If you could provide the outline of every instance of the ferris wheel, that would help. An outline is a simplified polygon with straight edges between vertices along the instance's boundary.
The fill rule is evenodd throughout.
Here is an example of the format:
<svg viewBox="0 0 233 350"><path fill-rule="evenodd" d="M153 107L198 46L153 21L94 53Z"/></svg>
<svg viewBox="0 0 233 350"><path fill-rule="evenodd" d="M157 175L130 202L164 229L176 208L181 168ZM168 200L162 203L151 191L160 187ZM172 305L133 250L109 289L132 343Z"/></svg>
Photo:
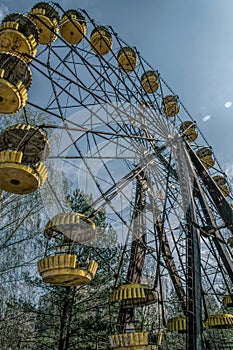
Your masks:
<svg viewBox="0 0 233 350"><path fill-rule="evenodd" d="M182 349L207 349L225 342L223 331L233 329L233 316L229 310L233 305L232 283L233 279L233 268L231 247L233 243L233 220L231 187L214 154L192 117L162 77L140 54L136 48L129 45L110 27L100 25L91 18L85 10L65 10L57 3L39 2L26 15L10 14L1 22L0 31L0 114L11 114L11 124L0 133L0 184L4 200L40 191L49 219L45 228L45 237L54 247L54 252L47 251L45 257L38 262L38 268L44 282L55 285L70 286L88 284L98 273L98 263L90 259L86 264L78 261L76 249L83 245L89 246L91 250L99 246L109 248L113 244L108 239L108 231L99 230L95 219L100 211L104 211L107 224L115 229L117 239L114 244L122 247L118 266L112 269L115 282L110 297L110 305L114 308L119 305L119 314L110 336L110 343L113 349L169 349L169 338L176 331L181 339ZM66 187L77 188L92 198L92 211L74 212L66 203ZM152 318L154 324L140 324L136 321L138 309L152 309L155 314ZM33 124L28 121L29 109L35 115ZM208 307L210 299L216 306L214 314ZM174 308L173 317L167 310Z"/></svg>

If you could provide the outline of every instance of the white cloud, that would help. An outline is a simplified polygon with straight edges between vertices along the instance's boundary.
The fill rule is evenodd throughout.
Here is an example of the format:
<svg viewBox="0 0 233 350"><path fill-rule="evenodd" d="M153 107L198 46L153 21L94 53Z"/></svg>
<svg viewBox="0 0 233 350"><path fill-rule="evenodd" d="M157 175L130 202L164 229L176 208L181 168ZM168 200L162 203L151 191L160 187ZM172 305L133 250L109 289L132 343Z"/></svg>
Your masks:
<svg viewBox="0 0 233 350"><path fill-rule="evenodd" d="M205 122L211 119L212 118L211 115L205 115L207 116L203 117L203 121Z"/></svg>
<svg viewBox="0 0 233 350"><path fill-rule="evenodd" d="M9 13L9 9L8 8L4 2L0 2L0 20L1 20Z"/></svg>
<svg viewBox="0 0 233 350"><path fill-rule="evenodd" d="M227 103L226 101L224 105L225 107L226 108L230 108L232 106L232 102L231 101L227 101Z"/></svg>

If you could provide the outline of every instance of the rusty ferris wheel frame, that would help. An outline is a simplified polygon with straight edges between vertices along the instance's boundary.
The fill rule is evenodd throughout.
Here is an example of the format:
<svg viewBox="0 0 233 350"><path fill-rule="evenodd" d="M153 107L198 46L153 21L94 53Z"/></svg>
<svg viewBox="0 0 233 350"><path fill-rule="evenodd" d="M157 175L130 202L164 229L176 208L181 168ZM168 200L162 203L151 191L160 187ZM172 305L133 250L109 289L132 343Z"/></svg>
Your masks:
<svg viewBox="0 0 233 350"><path fill-rule="evenodd" d="M30 63L33 77L32 89L27 102L28 106L39 113L45 113L50 122L35 125L49 132L58 130L65 134L57 152L51 154L50 160L62 159L64 175L66 165L78 172L75 185L83 190L97 189L92 202L97 211L104 208L110 224L118 224L125 236L124 247L120 264L115 275L115 289L121 284L142 284L146 257L151 256L154 262L154 271L151 288L157 292L163 327L164 329L167 321L164 283L170 279L181 309L186 319L186 349L199 350L203 349L202 322L208 320L208 311L205 300L209 293L220 303L219 287L231 296L231 287L233 280L232 254L226 240L233 234L232 196L226 197L213 176L225 175L212 154L215 165L209 168L197 153L202 149L210 147L192 117L158 72L149 65L136 49L131 47L110 27L104 27L113 42L107 53L94 52L90 34L94 31L104 40L102 29L83 9L78 11L86 19L87 31L80 43L72 44L66 41L63 36L43 23L58 40L39 47L37 54ZM122 333L134 320L134 308L127 309L121 305L119 310L118 329ZM66 16L76 29L81 30L72 16L56 3L49 3L61 16ZM166 97L175 98L170 106L175 106L175 112L169 113L166 109ZM128 260L127 270L123 268L122 262L126 256ZM190 132L200 134L190 142ZM154 81L149 76L156 77L158 87L154 89ZM123 52L124 62L119 60L119 52ZM42 97L36 93L38 85L41 90ZM185 122L189 122L187 129L182 128ZM147 89L143 84L143 76L147 83ZM56 193L56 187L49 178L53 187ZM119 209L119 204L124 202L124 206ZM98 170L95 165L98 159ZM124 64L129 68L123 69ZM38 17L39 22L44 20Z"/></svg>

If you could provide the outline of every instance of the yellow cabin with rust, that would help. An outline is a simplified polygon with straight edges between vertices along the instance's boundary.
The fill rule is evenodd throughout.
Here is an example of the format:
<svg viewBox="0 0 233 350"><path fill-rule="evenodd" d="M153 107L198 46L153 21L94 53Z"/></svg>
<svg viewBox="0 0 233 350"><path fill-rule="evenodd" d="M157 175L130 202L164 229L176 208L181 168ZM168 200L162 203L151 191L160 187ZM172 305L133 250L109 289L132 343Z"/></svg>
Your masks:
<svg viewBox="0 0 233 350"><path fill-rule="evenodd" d="M59 22L60 20L58 12L48 3L44 2L39 2L33 6L29 14L29 18L34 22L38 29L39 33L39 43L45 45L49 44L53 42L57 39L57 35L59 32Z"/></svg>
<svg viewBox="0 0 233 350"><path fill-rule="evenodd" d="M27 98L27 93L31 85L32 77L30 69L28 64L22 59L18 56L14 54L0 52L0 114L12 114L17 112L23 108L26 104Z"/></svg>
<svg viewBox="0 0 233 350"><path fill-rule="evenodd" d="M214 166L215 162L213 158L213 154L212 150L208 147L201 147L196 153L196 154L200 159L201 162L206 169L209 169Z"/></svg>
<svg viewBox="0 0 233 350"><path fill-rule="evenodd" d="M79 44L82 41L86 34L86 22L85 18L81 13L76 10L68 10L63 16L61 19L60 24L60 33L63 38L69 43L75 45Z"/></svg>
<svg viewBox="0 0 233 350"><path fill-rule="evenodd" d="M91 34L90 39L91 48L96 54L101 55L105 55L111 51L113 43L112 42L112 36L108 29L106 27L102 26L98 26L94 28Z"/></svg>
<svg viewBox="0 0 233 350"><path fill-rule="evenodd" d="M118 350L134 350L132 349L139 350L150 350L154 349L153 345L148 345L148 332L132 332L134 333L130 333L116 334L111 336L110 339L110 343L113 349Z"/></svg>
<svg viewBox="0 0 233 350"><path fill-rule="evenodd" d="M0 152L0 189L9 192L17 194L26 194L34 192L42 186L46 180L47 176L47 170L41 161L35 168L21 163L23 155L23 153L15 151L8 150Z"/></svg>
<svg viewBox="0 0 233 350"><path fill-rule="evenodd" d="M151 304L157 302L157 299L156 292L151 289L148 285L142 284L126 284L120 286L114 290L113 291L110 295L110 303L120 301L122 302L122 307L128 308L131 307L142 306Z"/></svg>
<svg viewBox="0 0 233 350"><path fill-rule="evenodd" d="M96 273L98 266L97 262L92 259L86 269L79 268L76 260L77 259L76 255L70 254L57 254L59 255L45 257L38 262L38 270L42 278L45 283L51 284L59 286L73 286L84 285L90 282L94 277Z"/></svg>
<svg viewBox="0 0 233 350"><path fill-rule="evenodd" d="M149 70L142 75L140 80L142 88L149 94L151 94L157 91L159 87L160 83L159 80L159 76L155 71Z"/></svg>
<svg viewBox="0 0 233 350"><path fill-rule="evenodd" d="M227 181L225 177L221 175L217 175L213 177L213 179L216 183L225 197L229 196L230 192L230 190L227 184Z"/></svg>
<svg viewBox="0 0 233 350"><path fill-rule="evenodd" d="M179 112L180 108L177 96L170 95L163 97L163 101L162 103L163 107L162 109L166 116L171 117L175 117Z"/></svg>
<svg viewBox="0 0 233 350"><path fill-rule="evenodd" d="M9 15L4 18L0 27L0 52L15 53L22 54L25 61L30 62L32 58L36 56L37 47L39 43L39 34L38 30L36 26L28 17L21 14L14 13Z"/></svg>
<svg viewBox="0 0 233 350"><path fill-rule="evenodd" d="M227 307L233 307L233 294L232 296L230 295L226 295L223 297L223 301L222 304Z"/></svg>
<svg viewBox="0 0 233 350"><path fill-rule="evenodd" d="M184 121L181 125L179 130L182 136L184 136L185 140L188 142L192 142L196 140L198 136L198 132L197 132L195 127L196 127L194 122L192 121Z"/></svg>
<svg viewBox="0 0 233 350"><path fill-rule="evenodd" d="M26 194L34 192L42 186L46 180L47 176L47 170L45 166L41 161L48 156L49 150L49 144L46 135L36 127L26 124L16 124L4 130L0 135L0 189L9 192L19 194Z"/></svg>
<svg viewBox="0 0 233 350"><path fill-rule="evenodd" d="M182 317L174 317L170 319L167 320L167 329L169 332L173 332L184 333L186 332L186 317L184 316L180 316Z"/></svg>
<svg viewBox="0 0 233 350"><path fill-rule="evenodd" d="M61 213L53 217L47 224L45 229L44 234L47 239L52 239L50 238L55 237L59 234L64 235L68 240L76 242L82 244L87 243L93 240L95 236L96 232L96 226L93 220L89 219L84 215L80 213Z"/></svg>
<svg viewBox="0 0 233 350"><path fill-rule="evenodd" d="M233 329L233 315L231 314L216 314L214 315L210 315L207 320L204 324L205 327L209 328L228 329Z"/></svg>
<svg viewBox="0 0 233 350"><path fill-rule="evenodd" d="M18 123L11 126L7 128L0 133L0 151L11 149L23 152L22 162L30 164L35 164L46 159L48 156L50 151L50 147L48 139L45 133L41 130L33 125L27 124Z"/></svg>
<svg viewBox="0 0 233 350"><path fill-rule="evenodd" d="M118 65L119 69L125 71L125 72L129 72L133 71L136 67L137 63L137 57L136 53L132 48L128 47L123 47L118 53L117 60L118 58Z"/></svg>

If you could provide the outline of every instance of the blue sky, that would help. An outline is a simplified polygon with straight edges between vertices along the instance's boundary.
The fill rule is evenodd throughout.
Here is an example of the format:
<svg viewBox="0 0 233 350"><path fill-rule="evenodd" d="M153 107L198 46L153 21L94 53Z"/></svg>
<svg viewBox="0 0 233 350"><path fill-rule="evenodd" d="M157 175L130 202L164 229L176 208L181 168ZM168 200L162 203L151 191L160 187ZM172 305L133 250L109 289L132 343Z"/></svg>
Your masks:
<svg viewBox="0 0 233 350"><path fill-rule="evenodd" d="M194 118L205 135L208 141L213 147L218 159L225 169L231 167L233 163L233 138L232 134L233 126L233 26L232 22L233 0L146 0L142 1L136 0L120 0L116 1L102 0L63 0L58 2L66 9L73 8L84 8L98 23L110 25L132 46L136 46L138 50L154 68L159 70L162 76L176 93ZM0 16L4 16L8 12L27 12L37 2L30 0L8 0L0 3ZM227 102L232 102L232 106L228 103L228 108L224 107Z"/></svg>

